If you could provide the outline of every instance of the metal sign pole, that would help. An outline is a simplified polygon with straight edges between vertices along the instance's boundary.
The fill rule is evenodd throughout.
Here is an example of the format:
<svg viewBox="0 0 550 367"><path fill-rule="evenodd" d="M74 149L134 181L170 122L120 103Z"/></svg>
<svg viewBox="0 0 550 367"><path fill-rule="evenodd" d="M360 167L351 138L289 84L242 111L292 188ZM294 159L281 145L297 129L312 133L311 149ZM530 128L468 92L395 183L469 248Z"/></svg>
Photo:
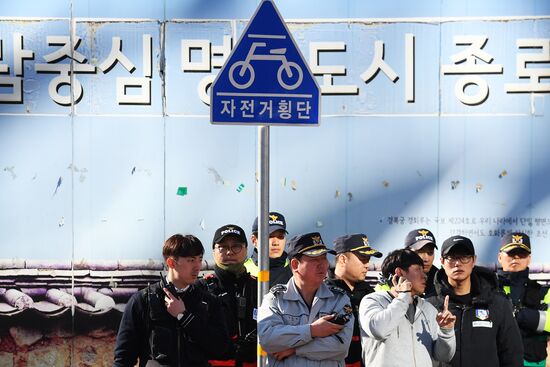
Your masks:
<svg viewBox="0 0 550 367"><path fill-rule="evenodd" d="M269 292L269 229L268 225L269 203L269 126L258 126L258 170L259 174L258 181L259 192L257 196L258 200L258 236L259 244L258 249L259 257L258 264L259 268L258 277L258 303L257 307L259 308L264 295ZM261 347L258 339L258 344L257 363L258 367L262 367L266 365L266 356Z"/></svg>

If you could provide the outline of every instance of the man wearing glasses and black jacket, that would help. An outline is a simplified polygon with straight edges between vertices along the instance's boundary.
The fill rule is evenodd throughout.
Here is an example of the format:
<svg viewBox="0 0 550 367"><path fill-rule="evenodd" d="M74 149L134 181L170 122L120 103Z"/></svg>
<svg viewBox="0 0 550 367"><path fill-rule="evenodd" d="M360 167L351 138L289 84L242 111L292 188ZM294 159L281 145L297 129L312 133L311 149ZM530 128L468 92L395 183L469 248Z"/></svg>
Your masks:
<svg viewBox="0 0 550 367"><path fill-rule="evenodd" d="M224 360L209 360L210 366L224 366L247 367L256 366L256 359L257 343L256 339L257 287L257 282L246 270L244 263L247 257L247 240L244 230L236 225L228 224L217 229L212 242L215 265L214 274L210 274L204 278L197 281L197 285L214 295L221 301L222 307L227 323L227 329L233 342L233 348Z"/></svg>
<svg viewBox="0 0 550 367"><path fill-rule="evenodd" d="M489 270L475 266L476 260L474 247L470 239L460 236L454 236L449 238L443 243L441 251L441 261L442 267L436 275L435 280L436 295L427 299L440 311L443 307L444 299L448 294L450 299L448 308L457 318L455 325L456 341L456 351L450 365L454 367L518 367L523 366L523 350L519 329L514 319L511 304L503 295L498 292L496 275Z"/></svg>

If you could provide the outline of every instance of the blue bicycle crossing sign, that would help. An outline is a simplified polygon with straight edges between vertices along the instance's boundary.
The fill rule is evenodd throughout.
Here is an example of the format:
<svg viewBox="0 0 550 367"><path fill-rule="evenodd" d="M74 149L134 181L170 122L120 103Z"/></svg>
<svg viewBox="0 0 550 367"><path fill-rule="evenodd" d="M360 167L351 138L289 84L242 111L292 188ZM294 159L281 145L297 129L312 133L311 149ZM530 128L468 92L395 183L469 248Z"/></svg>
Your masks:
<svg viewBox="0 0 550 367"><path fill-rule="evenodd" d="M214 82L211 89L211 123L216 124L284 125L315 125L319 124L320 98L320 90L316 81L274 3L270 0L263 0L260 4Z"/></svg>

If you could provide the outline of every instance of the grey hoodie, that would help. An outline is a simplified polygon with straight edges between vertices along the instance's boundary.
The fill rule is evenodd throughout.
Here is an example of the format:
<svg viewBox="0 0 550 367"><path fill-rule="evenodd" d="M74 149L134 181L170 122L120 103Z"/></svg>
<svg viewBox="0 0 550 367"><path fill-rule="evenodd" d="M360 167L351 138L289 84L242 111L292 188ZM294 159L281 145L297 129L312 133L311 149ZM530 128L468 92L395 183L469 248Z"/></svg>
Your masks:
<svg viewBox="0 0 550 367"><path fill-rule="evenodd" d="M402 293L395 299L386 291L372 293L364 297L359 307L359 319L361 327L361 340L363 351L363 360L366 366L373 367L409 366L420 367L432 367L432 359L438 361L449 362L455 353L456 341L453 329L441 329L436 321L438 311L430 304L420 297L416 297L416 310L413 324L408 320L406 315L411 299L411 293Z"/></svg>

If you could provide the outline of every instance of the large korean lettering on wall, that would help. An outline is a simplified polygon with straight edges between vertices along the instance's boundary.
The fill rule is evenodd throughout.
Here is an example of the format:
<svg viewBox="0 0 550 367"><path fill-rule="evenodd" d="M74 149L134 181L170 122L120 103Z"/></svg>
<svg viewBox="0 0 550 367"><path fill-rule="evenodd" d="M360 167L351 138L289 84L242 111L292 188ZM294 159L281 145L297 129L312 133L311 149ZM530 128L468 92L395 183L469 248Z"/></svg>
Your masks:
<svg viewBox="0 0 550 367"><path fill-rule="evenodd" d="M271 205L293 219L291 234L318 229L327 239L348 232L367 232L372 241L386 251L401 243L407 231L417 226L429 226L440 240L452 234L466 234L481 245L480 257L492 262L499 238L505 231L522 230L533 236L535 249L548 240L550 154L547 98L550 91L550 16L486 18L454 18L315 20L288 21L288 25L321 89L321 127L273 129ZM59 257L56 248L86 258L148 258L160 255L152 243L160 243L173 232L192 232L208 244L216 227L229 220L246 227L255 215L255 129L209 125L209 89L247 23L243 20L208 20L0 19L0 204L16 211L0 211L0 245L26 244L29 227L42 234L39 249L16 245L8 257ZM308 116L307 103L256 104L228 99L223 112L245 121L257 115Z"/></svg>
<svg viewBox="0 0 550 367"><path fill-rule="evenodd" d="M550 93L550 58L549 19L528 19L527 20L485 22L483 27L469 27L469 21L380 23L354 21L345 24L316 22L289 23L304 54L309 56L309 67L318 78L325 100L323 114L368 114L389 113L400 114L475 113L491 111L496 105L505 113L524 113L524 99ZM138 22L76 21L72 26L67 20L34 22L6 21L0 23L0 81L1 85L0 102L11 106L4 112L24 113L59 112L75 106L75 113L128 113L203 114L207 112L209 87L232 49L235 35L242 31L244 23L231 21L194 21ZM169 92L180 89L185 84L185 101L179 100L179 94ZM247 109L237 105L237 113L247 114ZM36 95L49 97L37 99Z"/></svg>

